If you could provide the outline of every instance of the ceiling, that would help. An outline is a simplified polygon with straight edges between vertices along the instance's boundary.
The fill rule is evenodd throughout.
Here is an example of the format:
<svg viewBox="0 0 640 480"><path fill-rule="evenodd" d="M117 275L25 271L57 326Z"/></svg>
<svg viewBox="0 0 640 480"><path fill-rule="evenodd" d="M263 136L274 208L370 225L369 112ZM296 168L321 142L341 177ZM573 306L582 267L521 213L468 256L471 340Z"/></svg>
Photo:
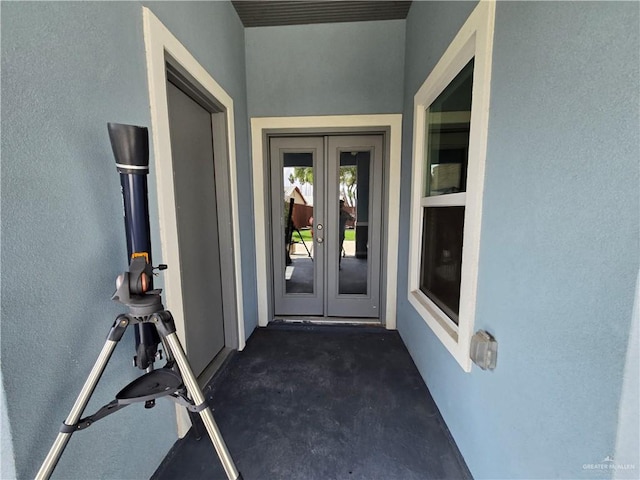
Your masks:
<svg viewBox="0 0 640 480"><path fill-rule="evenodd" d="M314 1L285 1L263 0L259 1L241 0L232 0L232 3L245 27L256 27L326 23L349 22L380 20L405 19L412 2L408 1L348 1L336 0Z"/></svg>

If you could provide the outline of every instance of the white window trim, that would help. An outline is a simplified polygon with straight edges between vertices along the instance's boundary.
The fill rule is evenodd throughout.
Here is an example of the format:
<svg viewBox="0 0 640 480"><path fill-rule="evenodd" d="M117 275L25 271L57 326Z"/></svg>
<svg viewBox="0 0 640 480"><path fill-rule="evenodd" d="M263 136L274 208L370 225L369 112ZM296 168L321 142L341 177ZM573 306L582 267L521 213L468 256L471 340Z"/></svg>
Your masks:
<svg viewBox="0 0 640 480"><path fill-rule="evenodd" d="M489 110L492 52L495 15L495 0L482 0L476 7L414 97L413 167L412 172L408 300L464 370L469 373L472 364L469 353L470 342L474 327L476 300L481 221ZM448 206L452 200L465 206L461 290L458 326L432 301L419 289L422 247L423 209L425 202L422 196L425 143L426 110L469 61L474 57L473 87L467 183L466 194L447 195L448 199L432 197L426 202L431 206L444 201Z"/></svg>

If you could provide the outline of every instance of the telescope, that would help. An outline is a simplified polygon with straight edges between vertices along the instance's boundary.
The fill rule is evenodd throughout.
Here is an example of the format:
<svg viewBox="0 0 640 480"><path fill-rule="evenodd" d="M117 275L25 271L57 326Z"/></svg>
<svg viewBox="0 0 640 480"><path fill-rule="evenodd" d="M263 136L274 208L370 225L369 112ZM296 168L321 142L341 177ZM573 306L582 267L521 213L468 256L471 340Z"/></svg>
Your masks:
<svg viewBox="0 0 640 480"><path fill-rule="evenodd" d="M117 170L120 176L123 199L126 241L129 262L138 257L144 258L147 264L152 265L150 232L148 206L148 195L147 176L149 172L149 154L148 133L146 128L137 126L109 123L108 130ZM134 365L143 370L151 369L158 354L159 336L151 324L136 324L135 331L136 353L134 357ZM151 275L148 279L151 291L153 286L153 280ZM146 408L154 406L150 402Z"/></svg>
<svg viewBox="0 0 640 480"><path fill-rule="evenodd" d="M161 290L153 288L154 271L167 269L166 265L152 266L148 203L147 176L149 169L149 148L147 127L109 123L108 130L117 169L120 175L122 189L129 269L116 278L116 292L111 298L126 307L127 313L118 315L109 332L105 343L55 441L36 476L37 480L49 479L73 433L81 430L131 404L144 403L145 408L153 408L157 399L165 397L186 408L193 421L194 414L199 414L229 480L241 480L242 476L237 470L177 336L173 316L162 304ZM136 353L133 364L146 372L117 393L114 400L105 405L92 415L81 417L116 347L130 324L135 327ZM154 369L154 363L161 359L160 343L164 348L166 363L162 368Z"/></svg>

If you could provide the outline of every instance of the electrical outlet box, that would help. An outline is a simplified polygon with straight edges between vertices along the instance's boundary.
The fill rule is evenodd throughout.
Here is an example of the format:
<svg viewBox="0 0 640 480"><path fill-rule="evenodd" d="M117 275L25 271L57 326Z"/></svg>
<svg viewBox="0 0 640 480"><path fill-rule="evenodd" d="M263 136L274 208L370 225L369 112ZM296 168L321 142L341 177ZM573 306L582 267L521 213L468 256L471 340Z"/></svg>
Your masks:
<svg viewBox="0 0 640 480"><path fill-rule="evenodd" d="M484 330L480 330L474 334L471 340L470 354L472 361L478 365L482 370L492 370L496 368L497 358L497 342L493 336Z"/></svg>

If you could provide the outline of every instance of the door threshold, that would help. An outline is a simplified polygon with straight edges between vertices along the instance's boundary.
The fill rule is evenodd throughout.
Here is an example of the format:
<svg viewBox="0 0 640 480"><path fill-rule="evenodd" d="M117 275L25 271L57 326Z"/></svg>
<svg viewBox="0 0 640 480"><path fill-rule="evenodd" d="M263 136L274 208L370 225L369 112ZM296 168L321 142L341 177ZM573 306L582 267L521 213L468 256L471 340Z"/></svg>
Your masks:
<svg viewBox="0 0 640 480"><path fill-rule="evenodd" d="M351 325L374 326L384 326L379 318L358 318L336 317L303 316L279 316L273 318L272 323L306 324L315 325Z"/></svg>

